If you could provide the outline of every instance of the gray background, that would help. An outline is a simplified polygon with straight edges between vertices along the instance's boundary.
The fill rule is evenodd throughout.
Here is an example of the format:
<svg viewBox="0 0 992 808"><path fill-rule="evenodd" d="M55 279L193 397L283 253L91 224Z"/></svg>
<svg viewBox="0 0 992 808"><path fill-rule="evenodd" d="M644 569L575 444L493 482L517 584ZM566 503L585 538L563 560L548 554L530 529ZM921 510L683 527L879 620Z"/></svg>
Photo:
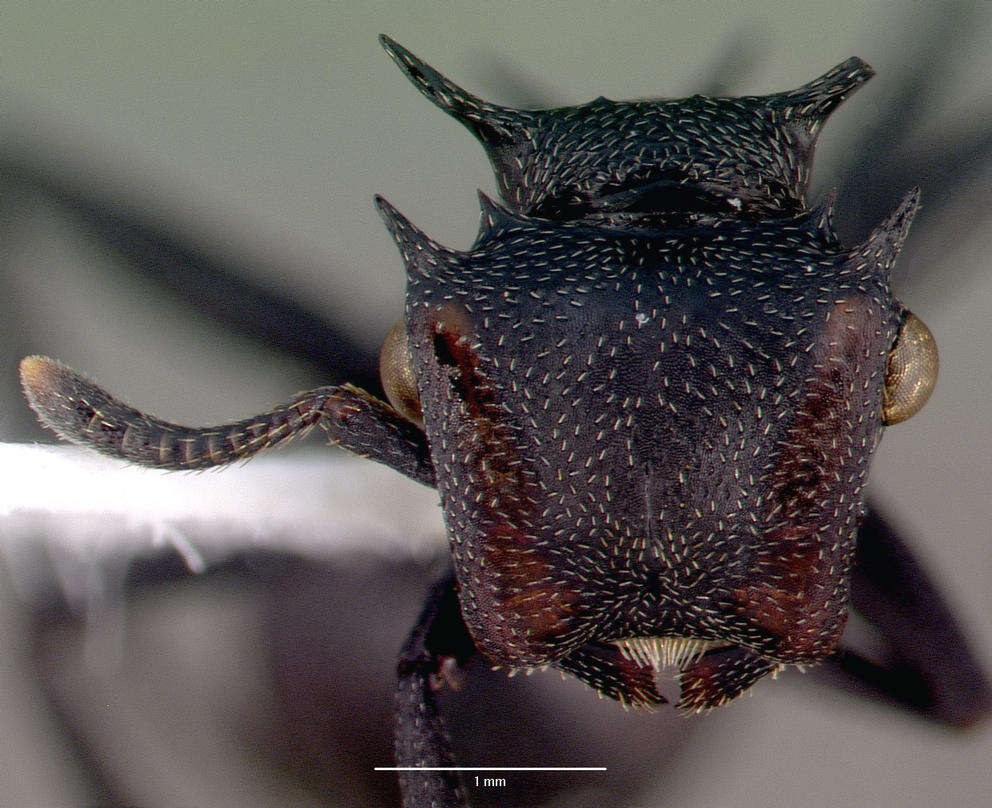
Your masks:
<svg viewBox="0 0 992 808"><path fill-rule="evenodd" d="M381 3L317 4L7 4L0 9L0 135L3 149L142 211L220 255L249 263L258 277L333 315L372 350L400 311L403 281L398 257L371 204L380 192L426 232L451 247L466 248L477 227L476 187L495 195L489 167L474 139L412 89L374 39L386 32L462 85L496 103L577 103L601 94L614 99L701 91L715 75L734 93L769 92L798 86L851 54L867 58L879 74L832 118L820 141L815 183L825 190L851 160L856 135L901 85L927 43L946 35L945 96L932 103L910 135L911 150L937 149L990 111L992 7L885 3ZM200 424L242 417L320 381L306 365L262 353L120 269L53 207L22 200L4 207L1 440L40 440L16 395L12 373L17 357L33 351L57 356L138 405L175 420ZM941 381L929 406L911 422L888 431L873 466L872 490L916 539L915 548L941 583L988 669L992 669L992 549L989 544L991 427L989 423L992 275L988 270L989 167L960 178L961 203L922 216L896 283L908 305L932 327L941 349ZM884 708L788 679L685 729L676 767L659 765L658 795L640 791L635 804L764 805L979 805L992 803L992 727L956 735ZM85 805L85 787L59 774L57 744L50 759L17 760L15 751L0 753L0 785L20 783L18 805ZM656 721L661 735L674 719L668 713L632 722ZM173 658L177 676L206 677ZM853 222L851 235L864 234L871 222ZM278 799L293 805L292 788Z"/></svg>

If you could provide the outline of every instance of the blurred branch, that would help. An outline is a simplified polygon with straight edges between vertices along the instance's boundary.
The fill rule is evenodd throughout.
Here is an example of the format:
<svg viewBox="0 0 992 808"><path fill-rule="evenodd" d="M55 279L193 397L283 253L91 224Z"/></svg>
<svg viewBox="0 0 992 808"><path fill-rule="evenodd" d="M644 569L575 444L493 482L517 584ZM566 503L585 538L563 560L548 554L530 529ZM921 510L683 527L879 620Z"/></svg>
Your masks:
<svg viewBox="0 0 992 808"><path fill-rule="evenodd" d="M76 447L0 443L0 471L6 483L0 488L0 553L6 560L14 585L25 600L38 600L57 593L72 606L84 608L101 598L101 569L120 570L121 562L174 548L194 573L246 551L284 552L318 560L355 554L427 557L440 550L443 533L436 493L371 462L324 450L287 452L259 458L249 464L206 473L178 473L133 467ZM53 573L59 592L51 593Z"/></svg>
<svg viewBox="0 0 992 808"><path fill-rule="evenodd" d="M5 191L36 192L71 217L101 245L143 275L155 281L167 292L184 300L197 311L284 354L300 358L317 368L325 381L349 381L377 395L381 390L376 359L340 327L308 303L294 298L288 291L269 287L253 279L249 267L224 257L221 250L199 242L194 235L155 221L137 205L115 198L112 191L73 184L67 175L40 168L31 158L4 156L0 163L0 180Z"/></svg>

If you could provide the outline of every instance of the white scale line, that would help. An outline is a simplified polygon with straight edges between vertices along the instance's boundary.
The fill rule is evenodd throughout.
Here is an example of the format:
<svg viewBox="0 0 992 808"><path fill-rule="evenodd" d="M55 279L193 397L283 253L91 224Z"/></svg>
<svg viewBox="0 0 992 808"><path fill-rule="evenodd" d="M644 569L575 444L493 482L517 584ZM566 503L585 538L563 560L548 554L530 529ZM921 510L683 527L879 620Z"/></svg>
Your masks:
<svg viewBox="0 0 992 808"><path fill-rule="evenodd" d="M374 771L493 771L607 771L607 767L466 767L374 767Z"/></svg>

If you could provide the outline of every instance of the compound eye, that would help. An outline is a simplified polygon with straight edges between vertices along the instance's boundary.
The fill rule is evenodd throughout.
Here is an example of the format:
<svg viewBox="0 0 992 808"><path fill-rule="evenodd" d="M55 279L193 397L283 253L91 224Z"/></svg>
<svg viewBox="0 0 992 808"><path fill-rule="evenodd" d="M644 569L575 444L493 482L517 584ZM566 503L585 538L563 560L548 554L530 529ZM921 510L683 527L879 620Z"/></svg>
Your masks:
<svg viewBox="0 0 992 808"><path fill-rule="evenodd" d="M413 372L404 319L399 319L388 332L381 348L379 358L380 377L389 402L398 413L408 420L423 428L423 419L416 377Z"/></svg>
<svg viewBox="0 0 992 808"><path fill-rule="evenodd" d="M901 324L897 339L888 357L883 399L883 420L886 425L891 425L905 420L916 414L927 402L935 386L938 373L938 351L933 335L924 323L912 313L907 311Z"/></svg>

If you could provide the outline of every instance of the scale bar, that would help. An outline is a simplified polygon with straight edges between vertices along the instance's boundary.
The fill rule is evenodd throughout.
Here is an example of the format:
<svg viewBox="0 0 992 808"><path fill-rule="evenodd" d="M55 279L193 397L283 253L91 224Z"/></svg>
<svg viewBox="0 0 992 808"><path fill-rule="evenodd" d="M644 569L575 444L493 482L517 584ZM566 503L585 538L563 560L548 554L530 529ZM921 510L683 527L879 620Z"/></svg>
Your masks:
<svg viewBox="0 0 992 808"><path fill-rule="evenodd" d="M607 767L492 767L474 767L468 766L446 767L379 767L374 767L374 771L423 771L427 772L432 771L607 771Z"/></svg>

